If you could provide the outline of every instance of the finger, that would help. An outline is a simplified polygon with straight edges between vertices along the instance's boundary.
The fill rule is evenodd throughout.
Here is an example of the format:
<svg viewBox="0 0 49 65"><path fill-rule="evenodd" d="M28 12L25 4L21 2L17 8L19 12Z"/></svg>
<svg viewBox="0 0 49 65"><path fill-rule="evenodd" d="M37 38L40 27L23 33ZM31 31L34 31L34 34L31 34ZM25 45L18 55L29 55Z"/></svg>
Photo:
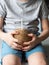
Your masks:
<svg viewBox="0 0 49 65"><path fill-rule="evenodd" d="M37 36L35 34L33 38L32 37L32 42L34 42L36 40Z"/></svg>
<svg viewBox="0 0 49 65"><path fill-rule="evenodd" d="M30 43L28 42L24 42L23 45L25 46L26 45L30 45Z"/></svg>
<svg viewBox="0 0 49 65"><path fill-rule="evenodd" d="M14 45L12 45L11 48L18 50L22 50L22 49L17 47Z"/></svg>
<svg viewBox="0 0 49 65"><path fill-rule="evenodd" d="M22 48L22 45L16 44L18 43L13 43L14 46L18 48Z"/></svg>
<svg viewBox="0 0 49 65"><path fill-rule="evenodd" d="M13 42L17 42L18 44L18 39L13 38Z"/></svg>
<svg viewBox="0 0 49 65"><path fill-rule="evenodd" d="M14 38L13 41L14 42L20 45L21 43L19 40Z"/></svg>
<svg viewBox="0 0 49 65"><path fill-rule="evenodd" d="M15 31L17 35L18 34L21 33L17 30Z"/></svg>
<svg viewBox="0 0 49 65"><path fill-rule="evenodd" d="M22 50L25 51L30 50L31 46L25 46L27 47L23 47Z"/></svg>
<svg viewBox="0 0 49 65"><path fill-rule="evenodd" d="M28 36L33 37L34 35L35 34L32 33L28 34Z"/></svg>
<svg viewBox="0 0 49 65"><path fill-rule="evenodd" d="M19 34L19 32L15 30L10 32L9 33L13 35L15 34Z"/></svg>
<svg viewBox="0 0 49 65"><path fill-rule="evenodd" d="M23 45L23 46L27 46L33 44L34 43L34 39L32 39L32 40L28 42L24 42Z"/></svg>
<svg viewBox="0 0 49 65"><path fill-rule="evenodd" d="M10 47L16 50L23 50L20 48L18 48L15 46Z"/></svg>
<svg viewBox="0 0 49 65"><path fill-rule="evenodd" d="M17 31L13 31L9 32L9 34L15 34L16 32Z"/></svg>

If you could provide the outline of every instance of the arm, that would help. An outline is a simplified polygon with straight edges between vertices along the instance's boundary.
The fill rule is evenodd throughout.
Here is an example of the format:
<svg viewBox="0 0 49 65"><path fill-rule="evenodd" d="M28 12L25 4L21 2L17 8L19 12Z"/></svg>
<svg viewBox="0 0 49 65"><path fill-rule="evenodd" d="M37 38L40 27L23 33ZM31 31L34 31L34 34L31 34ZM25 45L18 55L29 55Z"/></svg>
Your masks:
<svg viewBox="0 0 49 65"><path fill-rule="evenodd" d="M40 10L41 14L40 14L42 26L42 31L39 37L41 40L41 41L47 38L49 34L49 30L48 29L49 25L47 24L49 24L48 17L48 12L49 12L44 0L43 0L41 8L41 12Z"/></svg>
<svg viewBox="0 0 49 65"><path fill-rule="evenodd" d="M3 18L0 18L0 39L4 40L11 48L21 50L22 46L16 43L18 43L18 40L14 38L13 39L13 34L18 34L18 32L14 31L6 33L2 31L3 24L4 20Z"/></svg>
<svg viewBox="0 0 49 65"><path fill-rule="evenodd" d="M28 35L32 37L32 40L28 42L24 42L24 46L26 46L22 48L23 51L27 51L34 47L38 44L39 44L48 37L49 33L49 32L48 20L47 19L43 19L41 23L42 23L42 31L40 35L38 36L37 36L33 34Z"/></svg>
<svg viewBox="0 0 49 65"><path fill-rule="evenodd" d="M49 34L49 30L48 26L49 28L48 23L48 10L44 1L45 0L42 0L42 2L39 15L41 20L42 27L42 31L40 35L38 36L37 36L33 34L28 35L32 37L32 40L28 42L24 42L24 46L25 45L27 46L22 49L25 51L29 50L34 47L38 44L40 44L40 42L41 42L47 38Z"/></svg>
<svg viewBox="0 0 49 65"><path fill-rule="evenodd" d="M48 19L43 19L41 23L42 23L42 31L40 35L39 34L38 39L37 43L39 43L44 40L49 36L49 28Z"/></svg>
<svg viewBox="0 0 49 65"><path fill-rule="evenodd" d="M4 32L2 31L3 23L4 20L1 16L0 19L0 39L2 39L4 35Z"/></svg>

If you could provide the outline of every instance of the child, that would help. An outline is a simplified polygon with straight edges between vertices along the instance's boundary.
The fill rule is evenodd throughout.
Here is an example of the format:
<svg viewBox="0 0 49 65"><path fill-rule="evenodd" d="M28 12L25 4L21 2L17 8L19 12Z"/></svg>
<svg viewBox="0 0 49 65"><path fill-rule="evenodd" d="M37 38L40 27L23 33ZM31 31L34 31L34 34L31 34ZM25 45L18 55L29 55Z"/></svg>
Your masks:
<svg viewBox="0 0 49 65"><path fill-rule="evenodd" d="M44 0L0 0L0 39L4 40L2 42L2 53L1 51L2 59L2 65L21 65L21 60L24 60L22 58L22 54L25 53L25 56L28 62L28 65L47 65L44 54L44 50L41 44L41 40L42 41L47 38L49 33L48 26L48 15L47 8L45 4ZM20 22L22 18L23 26L23 27L29 30L30 30L30 34L27 35L33 38L31 39L33 40L26 42L22 43L26 46L24 48L23 46L18 44L20 42L12 36L14 35L12 34L17 34L18 36L19 32L14 30L17 28L20 28L20 24L22 24ZM38 18L40 18L42 26L42 31L40 35L39 34L38 29L39 31L38 25L39 23Z"/></svg>

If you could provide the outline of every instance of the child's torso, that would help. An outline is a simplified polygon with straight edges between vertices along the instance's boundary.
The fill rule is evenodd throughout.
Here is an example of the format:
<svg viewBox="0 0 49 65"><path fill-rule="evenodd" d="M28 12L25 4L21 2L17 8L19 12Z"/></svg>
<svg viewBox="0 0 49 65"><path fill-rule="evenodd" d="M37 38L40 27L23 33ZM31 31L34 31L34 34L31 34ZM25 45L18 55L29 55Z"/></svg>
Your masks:
<svg viewBox="0 0 49 65"><path fill-rule="evenodd" d="M6 25L4 25L5 32L6 30L7 32L13 30L17 28L20 28L21 26L21 19L23 23L23 27L25 28L34 30L39 29L37 27L39 23L39 21L34 21L37 20L39 16L40 8L42 1L43 0L39 1L41 0L32 0L26 3L25 2L23 3L17 0L5 0L6 12L7 13L6 16L5 21ZM35 22L35 23L34 24L34 22ZM34 28L35 29L33 29L33 28Z"/></svg>

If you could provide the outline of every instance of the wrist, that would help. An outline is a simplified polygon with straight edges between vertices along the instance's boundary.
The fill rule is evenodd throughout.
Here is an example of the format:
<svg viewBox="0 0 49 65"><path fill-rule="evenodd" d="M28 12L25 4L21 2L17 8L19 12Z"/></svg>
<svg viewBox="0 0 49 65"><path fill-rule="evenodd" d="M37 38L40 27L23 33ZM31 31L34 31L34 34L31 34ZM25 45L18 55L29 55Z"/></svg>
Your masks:
<svg viewBox="0 0 49 65"><path fill-rule="evenodd" d="M0 32L0 39L2 39L3 41L5 34L1 29Z"/></svg>
<svg viewBox="0 0 49 65"><path fill-rule="evenodd" d="M39 37L37 36L34 42L36 45L40 43L41 42Z"/></svg>

